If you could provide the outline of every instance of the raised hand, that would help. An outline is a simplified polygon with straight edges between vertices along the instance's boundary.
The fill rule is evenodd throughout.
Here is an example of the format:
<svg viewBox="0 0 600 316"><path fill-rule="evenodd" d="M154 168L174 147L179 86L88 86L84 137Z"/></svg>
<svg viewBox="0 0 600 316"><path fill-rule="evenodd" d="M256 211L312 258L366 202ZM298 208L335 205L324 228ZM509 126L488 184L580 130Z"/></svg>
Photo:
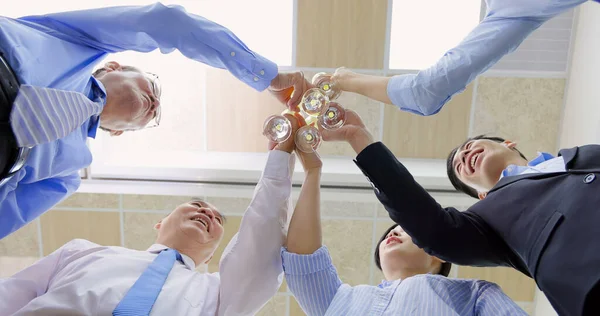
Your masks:
<svg viewBox="0 0 600 316"><path fill-rule="evenodd" d="M311 83L306 80L302 72L294 72L290 73L279 73L272 81L269 90L273 96L292 110L297 107L305 91L314 87Z"/></svg>

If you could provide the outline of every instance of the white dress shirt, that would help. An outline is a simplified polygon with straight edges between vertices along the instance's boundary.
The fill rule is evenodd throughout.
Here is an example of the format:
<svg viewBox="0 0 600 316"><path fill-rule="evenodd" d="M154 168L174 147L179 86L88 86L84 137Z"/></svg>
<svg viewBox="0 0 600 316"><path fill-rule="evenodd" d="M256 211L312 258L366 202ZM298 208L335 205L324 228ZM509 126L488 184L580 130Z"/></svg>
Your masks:
<svg viewBox="0 0 600 316"><path fill-rule="evenodd" d="M233 238L226 248L221 260L219 273L200 273L194 270L196 265L191 258L182 254L184 263L176 261L153 307L151 314L172 316L187 315L250 315L256 313L277 291L282 282L283 274L280 251L286 235L288 219L291 215L291 178L294 168L294 156L282 151L271 151L261 178L256 187L253 199L243 216L239 232ZM9 278L0 280L0 315L111 315L114 309L141 274L165 246L154 244L146 251L138 251L121 247L103 246L84 240L76 239L66 244L51 254Z"/></svg>

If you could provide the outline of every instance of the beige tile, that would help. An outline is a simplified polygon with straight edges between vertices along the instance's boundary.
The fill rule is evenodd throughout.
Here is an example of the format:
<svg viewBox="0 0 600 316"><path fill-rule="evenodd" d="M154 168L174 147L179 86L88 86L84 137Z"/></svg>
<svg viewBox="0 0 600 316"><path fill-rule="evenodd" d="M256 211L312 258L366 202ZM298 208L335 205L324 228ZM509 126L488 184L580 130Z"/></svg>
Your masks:
<svg viewBox="0 0 600 316"><path fill-rule="evenodd" d="M23 257L38 257L39 255L38 232L36 219L28 224L4 238L0 240L0 256Z"/></svg>
<svg viewBox="0 0 600 316"><path fill-rule="evenodd" d="M56 206L59 207L63 207L92 208L119 209L119 196L114 194L107 194L75 193L61 203Z"/></svg>
<svg viewBox="0 0 600 316"><path fill-rule="evenodd" d="M408 158L424 158L445 159L450 151L457 145L464 141L468 135L470 114L473 92L473 85L469 85L462 93L454 96L452 100L445 105L440 112L435 115L425 117L402 111L392 105L386 105L384 114L383 141L397 157Z"/></svg>
<svg viewBox="0 0 600 316"><path fill-rule="evenodd" d="M375 237L376 241L376 243L383 234L390 226L394 224L394 222L390 220L378 220L376 224ZM382 272L373 264L374 274L373 273L374 276L371 284L373 285L377 285L381 283L381 281L385 279L385 278ZM375 245L376 248L379 245ZM370 259L373 260L375 259Z"/></svg>
<svg viewBox="0 0 600 316"><path fill-rule="evenodd" d="M377 216L380 218L389 218L389 214L387 210L385 208L380 202L379 205L377 207Z"/></svg>
<svg viewBox="0 0 600 316"><path fill-rule="evenodd" d="M306 315L300 306L294 296L290 297L290 312L289 316L304 316Z"/></svg>
<svg viewBox="0 0 600 316"><path fill-rule="evenodd" d="M98 244L108 246L120 246L120 221L118 212L70 211L61 211L51 210L41 217L42 234L44 255L48 255L66 243L77 238L85 239Z"/></svg>
<svg viewBox="0 0 600 316"><path fill-rule="evenodd" d="M268 301L268 303L255 315L264 316L279 316L286 315L287 311L287 303L288 297L284 295L276 295Z"/></svg>
<svg viewBox="0 0 600 316"><path fill-rule="evenodd" d="M235 214L240 215L244 213L250 204L252 198L245 198L223 197L206 197L206 201L213 205L222 213L227 217L230 214Z"/></svg>
<svg viewBox="0 0 600 316"><path fill-rule="evenodd" d="M263 130L263 125L268 116L281 114L285 106L272 97L268 91L258 92L242 82L229 73L219 69L210 69L207 73L208 78L206 95L207 101L207 115L208 147L208 151L235 152L266 152L268 141L262 134Z"/></svg>
<svg viewBox="0 0 600 316"><path fill-rule="evenodd" d="M195 197L183 196L174 196L152 195L123 195L123 210L157 210L162 211L169 212L173 210L181 204L188 202Z"/></svg>
<svg viewBox="0 0 600 316"><path fill-rule="evenodd" d="M373 218L375 208L377 207L375 203L363 202L334 201L333 201L321 201L321 214L325 216L338 216L361 217Z"/></svg>
<svg viewBox="0 0 600 316"><path fill-rule="evenodd" d="M533 301L535 293L536 285L532 279L513 269L502 267L496 267L490 268L460 266L458 269L458 277L461 278L486 280L498 284L509 297L515 301L529 302Z"/></svg>
<svg viewBox="0 0 600 316"><path fill-rule="evenodd" d="M154 228L154 225L160 220L164 218L167 214L138 213L132 212L126 212L123 214L124 218L124 237L125 247L138 250L145 250L155 242L157 236L157 232Z"/></svg>
<svg viewBox="0 0 600 316"><path fill-rule="evenodd" d="M352 93L344 92L335 101L342 105L344 108L352 110L358 113L368 129L377 140L380 136L381 122L381 107L384 105L381 103L360 95ZM347 142L323 142L318 151L321 156L340 156L355 157L356 154ZM317 72L304 72L307 79L310 80Z"/></svg>
<svg viewBox="0 0 600 316"><path fill-rule="evenodd" d="M40 259L38 256L0 256L0 278L6 278L12 276L16 273L30 266Z"/></svg>
<svg viewBox="0 0 600 316"><path fill-rule="evenodd" d="M296 55L297 65L303 67L333 67L344 66L352 68L373 69L382 69L385 44L385 34L387 11L387 0L332 0L328 1L308 0L298 1L297 16L298 21Z"/></svg>
<svg viewBox="0 0 600 316"><path fill-rule="evenodd" d="M223 252L225 248L232 238L239 230L240 225L242 217L240 216L229 216L226 221L224 227L225 229L223 238L213 257L209 263L208 268L209 272L218 272L219 268L219 263Z"/></svg>
<svg viewBox="0 0 600 316"><path fill-rule="evenodd" d="M555 153L563 101L565 85L565 79L515 78L487 78L479 78L475 107L472 135L484 134L501 136L517 142L519 149L528 157L533 158L538 151L544 151Z"/></svg>
<svg viewBox="0 0 600 316"><path fill-rule="evenodd" d="M370 220L322 220L323 232L323 242L329 249L334 264L342 281L351 285L368 284L369 280L369 274L371 255L371 247L373 227L373 222Z"/></svg>

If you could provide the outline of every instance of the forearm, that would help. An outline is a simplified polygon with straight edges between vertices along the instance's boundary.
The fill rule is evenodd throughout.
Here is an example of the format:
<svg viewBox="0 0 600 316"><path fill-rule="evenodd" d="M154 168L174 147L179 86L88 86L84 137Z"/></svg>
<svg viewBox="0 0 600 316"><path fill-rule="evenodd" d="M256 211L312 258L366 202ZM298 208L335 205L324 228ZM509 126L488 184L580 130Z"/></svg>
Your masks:
<svg viewBox="0 0 600 316"><path fill-rule="evenodd" d="M388 96L387 88L390 77L368 75L356 73L352 73L351 75L342 79L338 82L341 90L359 94L380 102L388 104L392 104L392 102Z"/></svg>
<svg viewBox="0 0 600 316"><path fill-rule="evenodd" d="M252 200L241 221L239 233L234 236L224 251L219 267L221 282L219 315L255 313L276 293L281 283L282 268L280 250L285 240L285 228L290 204L291 184L291 178L294 167L294 156L282 151L273 150L269 154L267 165L257 186Z"/></svg>
<svg viewBox="0 0 600 316"><path fill-rule="evenodd" d="M322 246L322 234L320 218L320 183L321 169L314 169L307 172L295 210L293 215L291 221L286 244L288 251L297 254L312 254Z"/></svg>
<svg viewBox="0 0 600 316"><path fill-rule="evenodd" d="M438 113L444 105L456 94L461 92L478 76L494 65L503 57L517 48L527 36L543 23L541 19L507 18L500 19L491 17L483 21L456 47L449 50L433 65L415 74L398 75L391 78L387 88L388 95L393 104L402 110L415 114L428 116Z"/></svg>
<svg viewBox="0 0 600 316"><path fill-rule="evenodd" d="M159 48L164 54L178 49L184 56L217 68L226 68L236 77L259 91L266 89L278 72L277 65L249 49L239 38L228 29L203 17L187 12L183 7L175 5L166 6L160 3L156 3L145 6L131 6L111 7L78 11L54 13L42 16L32 16L21 19L43 25L55 30L56 36L106 52L113 53L130 50L142 52L149 52Z"/></svg>
<svg viewBox="0 0 600 316"><path fill-rule="evenodd" d="M78 173L74 173L68 176L56 178L51 178L31 183L22 183L18 185L12 191L10 183L0 188L0 239L12 233L49 210L55 205L76 191L80 184L81 180ZM17 181L14 178L10 181Z"/></svg>

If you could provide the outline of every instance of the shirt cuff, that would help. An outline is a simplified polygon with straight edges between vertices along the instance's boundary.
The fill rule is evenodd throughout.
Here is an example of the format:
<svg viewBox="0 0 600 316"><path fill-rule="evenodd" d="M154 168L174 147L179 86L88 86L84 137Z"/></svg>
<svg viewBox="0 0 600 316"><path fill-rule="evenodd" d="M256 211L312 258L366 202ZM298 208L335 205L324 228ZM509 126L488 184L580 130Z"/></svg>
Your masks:
<svg viewBox="0 0 600 316"><path fill-rule="evenodd" d="M266 165L263 172L263 177L274 179L291 179L293 173L295 161L295 155L288 153L284 151L277 150L273 150L269 152Z"/></svg>
<svg viewBox="0 0 600 316"><path fill-rule="evenodd" d="M334 268L330 255L326 246L322 246L312 254L306 255L302 255L289 252L283 246L281 250L283 268L286 275L303 275L310 274L325 270Z"/></svg>

